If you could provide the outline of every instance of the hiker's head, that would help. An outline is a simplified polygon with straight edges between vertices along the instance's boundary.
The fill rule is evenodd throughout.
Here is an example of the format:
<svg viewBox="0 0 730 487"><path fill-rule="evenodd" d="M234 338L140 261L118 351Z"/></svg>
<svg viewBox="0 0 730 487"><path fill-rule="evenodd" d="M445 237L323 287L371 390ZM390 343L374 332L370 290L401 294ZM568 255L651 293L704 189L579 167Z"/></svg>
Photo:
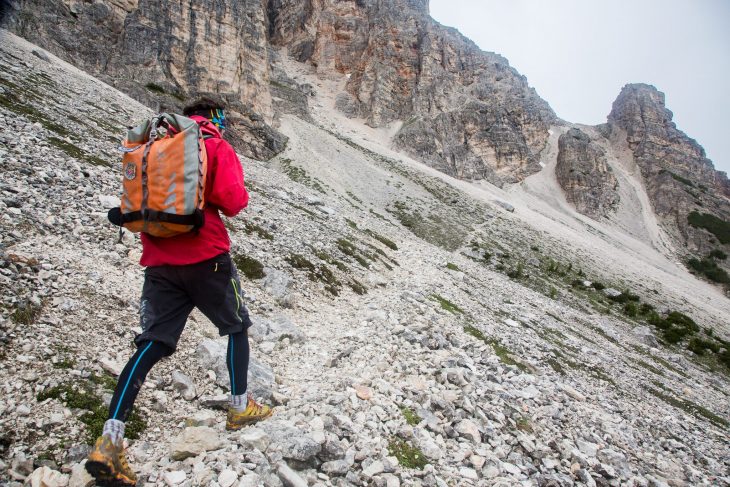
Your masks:
<svg viewBox="0 0 730 487"><path fill-rule="evenodd" d="M223 104L222 103L211 98L201 98L183 108L183 115L188 116L196 115L204 117L211 121L222 133L226 128L226 121Z"/></svg>

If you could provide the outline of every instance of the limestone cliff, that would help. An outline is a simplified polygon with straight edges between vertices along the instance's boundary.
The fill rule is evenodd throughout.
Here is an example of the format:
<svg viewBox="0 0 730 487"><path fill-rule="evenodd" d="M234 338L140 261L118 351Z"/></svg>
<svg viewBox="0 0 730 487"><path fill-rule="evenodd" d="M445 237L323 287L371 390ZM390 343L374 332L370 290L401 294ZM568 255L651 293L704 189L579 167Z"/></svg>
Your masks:
<svg viewBox="0 0 730 487"><path fill-rule="evenodd" d="M578 212L596 219L605 216L615 209L619 199L617 191L618 182L607 163L605 150L591 140L589 136L577 128L573 128L559 137L559 150L555 172L558 181L565 193L567 200L575 206Z"/></svg>
<svg viewBox="0 0 730 487"><path fill-rule="evenodd" d="M698 255L704 255L719 246L730 244L723 236L730 224L730 194L727 174L716 171L700 145L677 128L672 119L673 113L665 107L665 95L652 86L643 84L629 84L624 87L615 102L608 118L609 128L625 137L642 177L654 210L679 241L687 246L687 250ZM711 215L704 217L705 224L695 215Z"/></svg>
<svg viewBox="0 0 730 487"><path fill-rule="evenodd" d="M441 26L429 17L427 0L368 0L346 1L324 0L271 0L268 5L270 38L276 46L288 46L290 55L299 61L312 63L323 77L335 74L350 76L345 92L338 97L337 106L350 116L364 118L370 126L380 126L399 121L404 122L394 141L397 147L444 172L461 178L486 179L494 183L514 182L540 170L538 155L546 143L549 125L557 120L553 111L528 85L526 79L514 70L503 57L483 51L455 30Z"/></svg>
<svg viewBox="0 0 730 487"><path fill-rule="evenodd" d="M269 83L268 47L265 12L260 0L170 2L159 0L110 0L91 2L75 0L29 0L21 2L12 2L3 22L5 26L150 106L174 109L200 94L218 94L227 100L235 127L237 148L248 155L262 159L269 158L283 148L285 139L269 127L273 114Z"/></svg>

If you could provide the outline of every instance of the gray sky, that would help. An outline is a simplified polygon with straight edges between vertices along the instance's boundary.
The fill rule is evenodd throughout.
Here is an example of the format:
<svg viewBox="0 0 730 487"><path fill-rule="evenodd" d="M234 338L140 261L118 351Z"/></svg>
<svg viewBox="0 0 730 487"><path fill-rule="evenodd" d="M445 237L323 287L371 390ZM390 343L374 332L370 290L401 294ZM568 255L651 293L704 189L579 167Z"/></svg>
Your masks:
<svg viewBox="0 0 730 487"><path fill-rule="evenodd" d="M571 122L589 124L604 123L614 101L624 84L637 82L652 84L665 93L667 107L672 110L677 127L702 145L717 169L730 173L730 22L730 0L430 0L431 16L443 25L455 27L484 50L502 54L550 104L559 117Z"/></svg>

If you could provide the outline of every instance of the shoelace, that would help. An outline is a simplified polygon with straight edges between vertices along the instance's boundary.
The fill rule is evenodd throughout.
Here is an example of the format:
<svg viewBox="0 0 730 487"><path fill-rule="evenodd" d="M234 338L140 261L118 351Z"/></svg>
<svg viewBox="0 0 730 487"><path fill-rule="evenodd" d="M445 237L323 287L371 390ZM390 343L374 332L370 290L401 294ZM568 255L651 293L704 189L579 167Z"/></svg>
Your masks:
<svg viewBox="0 0 730 487"><path fill-rule="evenodd" d="M253 410L253 414L258 415L262 413L263 411L263 406L259 405L253 398L249 393L248 400L248 404L250 408L251 406Z"/></svg>
<svg viewBox="0 0 730 487"><path fill-rule="evenodd" d="M119 462L123 470L130 470L130 468L126 458L126 454L125 450L122 450L119 455Z"/></svg>

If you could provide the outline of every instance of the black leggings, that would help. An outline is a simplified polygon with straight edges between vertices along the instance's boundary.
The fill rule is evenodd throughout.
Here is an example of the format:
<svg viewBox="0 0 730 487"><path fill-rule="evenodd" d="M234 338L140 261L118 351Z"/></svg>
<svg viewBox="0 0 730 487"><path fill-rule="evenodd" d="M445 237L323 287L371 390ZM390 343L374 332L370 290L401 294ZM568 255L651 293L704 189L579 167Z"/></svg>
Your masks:
<svg viewBox="0 0 730 487"><path fill-rule="evenodd" d="M131 411L140 389L148 373L158 361L171 354L173 349L159 342L147 341L140 344L137 350L128 362L119 377L115 391L110 404L109 419L126 421ZM236 395L246 394L249 356L249 345L247 331L229 335L227 357L226 361L231 382L231 394Z"/></svg>

